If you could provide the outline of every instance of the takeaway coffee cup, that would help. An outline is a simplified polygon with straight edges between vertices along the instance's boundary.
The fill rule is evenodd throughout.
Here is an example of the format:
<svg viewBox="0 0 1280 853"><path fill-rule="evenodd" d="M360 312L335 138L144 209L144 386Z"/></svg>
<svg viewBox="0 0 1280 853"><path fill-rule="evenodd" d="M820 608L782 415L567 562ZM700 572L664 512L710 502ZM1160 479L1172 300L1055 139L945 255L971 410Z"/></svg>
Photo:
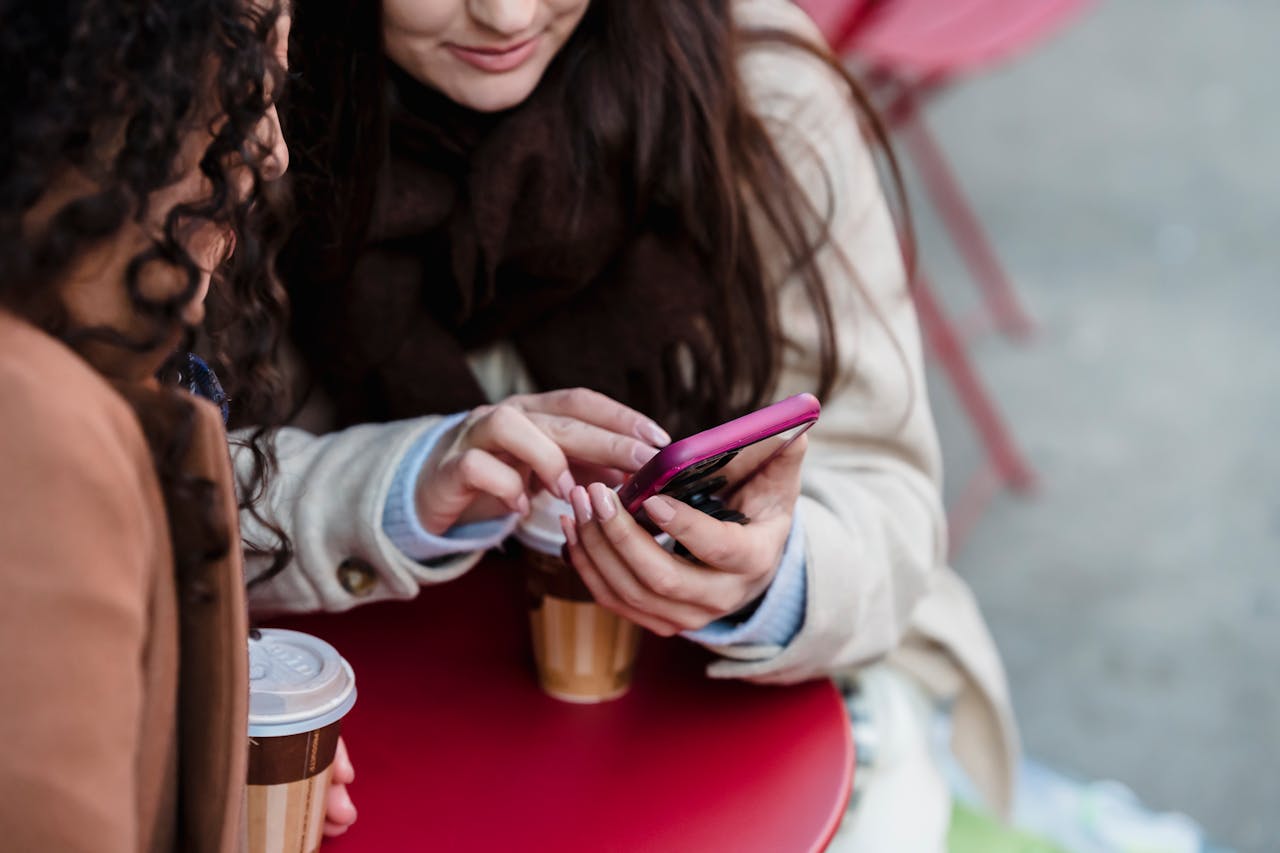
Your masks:
<svg viewBox="0 0 1280 853"><path fill-rule="evenodd" d="M559 522L560 515L574 515L570 504L541 491L531 502L531 511L516 530L515 537L520 544L525 564L534 657L540 684L548 695L572 703L596 703L619 697L629 689L639 640L639 627L597 604L574 568L560 557L565 540Z"/></svg>
<svg viewBox="0 0 1280 853"><path fill-rule="evenodd" d="M354 705L356 694L354 676L350 666L331 645L315 637L291 630L265 629L249 642L250 707L248 732L250 743L247 810L250 853L314 853L319 849L324 820L326 793L342 719Z"/></svg>

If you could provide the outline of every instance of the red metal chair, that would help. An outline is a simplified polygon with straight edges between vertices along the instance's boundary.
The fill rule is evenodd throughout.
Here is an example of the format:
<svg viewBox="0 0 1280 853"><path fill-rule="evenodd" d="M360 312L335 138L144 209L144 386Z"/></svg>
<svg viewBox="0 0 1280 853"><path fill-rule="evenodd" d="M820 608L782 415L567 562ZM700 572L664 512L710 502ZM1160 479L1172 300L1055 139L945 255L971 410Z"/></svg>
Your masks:
<svg viewBox="0 0 1280 853"><path fill-rule="evenodd" d="M923 117L922 104L956 78L1015 56L1054 33L1090 4L1091 0L845 0L843 5L855 7L852 15L845 11L840 31L827 31L841 41L831 41L834 50L865 65L885 111L886 119L901 131L907 151L918 166L922 182L981 291L991 320L1003 331L1016 337L1026 336L1033 327L972 208ZM838 7L838 0L804 0L803 5Z"/></svg>
<svg viewBox="0 0 1280 853"><path fill-rule="evenodd" d="M983 319L1013 337L1027 336L1033 327L969 202L923 118L922 105L956 77L1009 58L1051 34L1088 5L1089 0L795 0L814 18L837 54L861 66L888 124L899 132L929 196L982 293L985 309ZM952 550L962 542L1001 483L1022 493L1033 489L1034 477L969 359L961 335L933 293L926 275L917 273L915 297L925 337L977 431L990 462L970 481L951 511Z"/></svg>

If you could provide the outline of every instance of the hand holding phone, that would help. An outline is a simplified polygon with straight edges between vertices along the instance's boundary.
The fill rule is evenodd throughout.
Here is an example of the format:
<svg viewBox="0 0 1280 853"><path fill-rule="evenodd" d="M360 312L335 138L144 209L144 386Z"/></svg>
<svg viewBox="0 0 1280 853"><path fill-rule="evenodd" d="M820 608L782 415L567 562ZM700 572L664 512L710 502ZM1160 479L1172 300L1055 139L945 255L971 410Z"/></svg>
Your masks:
<svg viewBox="0 0 1280 853"><path fill-rule="evenodd" d="M817 400L808 395L802 395L676 443L664 459L661 452L616 493L599 482L572 490L574 518L562 517L569 558L598 602L662 636L700 628L753 602L770 586L790 530L800 487L800 472L806 445L802 434L817 418ZM752 517L746 526L725 523L696 508L703 494ZM665 532L688 548L689 559L666 550L654 539L653 532Z"/></svg>

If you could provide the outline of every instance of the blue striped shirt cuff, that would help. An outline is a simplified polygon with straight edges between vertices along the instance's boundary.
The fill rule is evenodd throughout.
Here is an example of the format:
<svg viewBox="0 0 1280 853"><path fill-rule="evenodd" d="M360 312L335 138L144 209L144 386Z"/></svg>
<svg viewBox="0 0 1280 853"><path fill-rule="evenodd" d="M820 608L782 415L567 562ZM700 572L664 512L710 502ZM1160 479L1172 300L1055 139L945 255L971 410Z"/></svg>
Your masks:
<svg viewBox="0 0 1280 853"><path fill-rule="evenodd" d="M759 606L747 620L739 623L724 619L718 620L698 630L684 633L685 637L707 646L758 645L786 646L804 625L807 589L804 533L798 506L780 561L778 571Z"/></svg>
<svg viewBox="0 0 1280 853"><path fill-rule="evenodd" d="M423 467L440 438L464 420L468 413L464 412L447 417L423 433L404 455L394 477L383 509L382 524L384 532L396 547L409 558L419 562L428 562L452 555L484 550L496 546L512 532L519 520L516 514L493 520L456 525L441 535L434 535L423 528L417 513L415 494L417 482Z"/></svg>

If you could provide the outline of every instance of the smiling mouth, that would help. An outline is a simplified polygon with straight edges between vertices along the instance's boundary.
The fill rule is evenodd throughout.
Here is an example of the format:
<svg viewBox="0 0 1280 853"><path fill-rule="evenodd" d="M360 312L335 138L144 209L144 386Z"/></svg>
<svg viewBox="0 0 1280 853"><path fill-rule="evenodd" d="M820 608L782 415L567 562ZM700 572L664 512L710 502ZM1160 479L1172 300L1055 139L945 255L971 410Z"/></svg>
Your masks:
<svg viewBox="0 0 1280 853"><path fill-rule="evenodd" d="M528 45L534 39L531 37L520 42L504 47L478 47L462 45L456 45L459 49L484 55L502 55L509 54L519 49Z"/></svg>
<svg viewBox="0 0 1280 853"><path fill-rule="evenodd" d="M535 36L514 44L500 47L480 46L467 46L449 43L445 46L458 58L477 69L491 73L501 73L513 70L524 64L536 49L540 36Z"/></svg>

